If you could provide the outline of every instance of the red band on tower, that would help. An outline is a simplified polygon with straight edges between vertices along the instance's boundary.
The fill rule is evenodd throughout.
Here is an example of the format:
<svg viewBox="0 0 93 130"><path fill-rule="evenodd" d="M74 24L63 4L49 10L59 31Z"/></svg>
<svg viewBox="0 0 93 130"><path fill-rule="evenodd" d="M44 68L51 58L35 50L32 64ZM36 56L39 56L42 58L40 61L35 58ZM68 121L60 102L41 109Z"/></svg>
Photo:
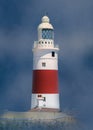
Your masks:
<svg viewBox="0 0 93 130"><path fill-rule="evenodd" d="M32 92L35 93L47 93L45 94L49 93L47 94L52 93L58 93L58 71L56 70L33 70L33 85L32 89L33 87Z"/></svg>

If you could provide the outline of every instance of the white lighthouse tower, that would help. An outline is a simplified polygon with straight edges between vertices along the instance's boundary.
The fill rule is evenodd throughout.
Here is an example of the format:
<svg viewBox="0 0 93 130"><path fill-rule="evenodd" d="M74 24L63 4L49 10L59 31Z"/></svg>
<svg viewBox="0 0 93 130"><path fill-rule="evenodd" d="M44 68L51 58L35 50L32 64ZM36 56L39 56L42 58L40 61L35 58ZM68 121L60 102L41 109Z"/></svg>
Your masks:
<svg viewBox="0 0 93 130"><path fill-rule="evenodd" d="M67 124L76 122L73 117L64 113L60 111L59 97L58 80L58 53L59 49L57 45L56 47L54 44L54 29L50 22L49 18L47 16L43 16L45 17L42 17L42 21L40 25L38 27L38 40L34 42L33 53L33 72L32 95L31 108L29 111L23 112L12 112L8 111L2 114L0 114L0 119L8 119L11 121L10 119L14 120L14 119L18 121L18 119L22 120L23 119L27 120L25 121L27 122L29 118L31 122L31 124L34 123L34 125L38 123L40 123L40 126L44 126L43 123L46 122L49 124L50 122L51 129L54 123L55 125L55 121L59 122L58 124L62 124L62 129L63 127L63 123L69 123ZM73 126L72 124L72 128L73 130ZM66 129L68 125L69 126L68 124L66 127ZM75 128L77 128L76 126Z"/></svg>
<svg viewBox="0 0 93 130"><path fill-rule="evenodd" d="M31 109L37 108L44 109L42 108L51 109L55 109L59 110L60 108L59 101L59 97L58 80L58 50L59 50L58 46L55 46L54 43L54 29L52 25L50 24L50 20L47 16L43 16L45 17L42 17L42 21L40 25L38 27L38 41L36 41L34 42L33 53L33 73L32 94Z"/></svg>

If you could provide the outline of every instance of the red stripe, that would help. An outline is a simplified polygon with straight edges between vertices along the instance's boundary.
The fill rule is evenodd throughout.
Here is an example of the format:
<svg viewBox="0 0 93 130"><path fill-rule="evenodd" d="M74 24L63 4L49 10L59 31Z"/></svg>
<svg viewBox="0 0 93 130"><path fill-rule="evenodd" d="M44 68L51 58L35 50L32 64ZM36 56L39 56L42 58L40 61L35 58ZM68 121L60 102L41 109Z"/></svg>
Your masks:
<svg viewBox="0 0 93 130"><path fill-rule="evenodd" d="M58 93L58 71L56 70L33 70L33 80L32 89L32 93L47 93L45 94L52 93Z"/></svg>

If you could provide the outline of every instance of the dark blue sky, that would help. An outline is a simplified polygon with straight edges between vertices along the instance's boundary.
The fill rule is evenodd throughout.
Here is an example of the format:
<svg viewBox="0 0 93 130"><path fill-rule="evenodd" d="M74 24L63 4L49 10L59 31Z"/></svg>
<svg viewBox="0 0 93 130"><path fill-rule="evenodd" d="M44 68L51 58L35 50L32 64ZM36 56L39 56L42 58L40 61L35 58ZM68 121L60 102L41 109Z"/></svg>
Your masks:
<svg viewBox="0 0 93 130"><path fill-rule="evenodd" d="M0 110L9 109L7 110L25 111L30 109L32 74L32 49L33 43L37 38L37 26L41 21L41 17L47 12L53 25L55 29L55 44L59 44L60 49L59 56L59 81L61 105L61 110L74 113L79 118L92 130L93 125L92 124L93 120L92 116L93 106L93 12L93 1L91 0L49 0L38 0L40 1L34 0L0 0Z"/></svg>

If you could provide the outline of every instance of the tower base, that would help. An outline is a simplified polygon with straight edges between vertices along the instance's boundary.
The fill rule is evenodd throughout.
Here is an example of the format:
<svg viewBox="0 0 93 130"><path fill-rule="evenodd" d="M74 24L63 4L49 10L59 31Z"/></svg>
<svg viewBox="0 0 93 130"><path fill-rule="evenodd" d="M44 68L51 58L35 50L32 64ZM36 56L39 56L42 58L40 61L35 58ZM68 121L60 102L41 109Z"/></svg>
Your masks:
<svg viewBox="0 0 93 130"><path fill-rule="evenodd" d="M26 112L6 112L0 115L0 119L14 119L18 120L16 119L21 120L30 120L34 122L34 121L37 122L35 121L39 122L38 121L46 122L50 122L54 120L56 121L65 122L72 122L72 123L76 121L73 117L62 112L60 112L55 110L53 111L49 109L45 110L46 109L40 109L42 110L38 109L37 110L35 109L30 110L32 111Z"/></svg>

